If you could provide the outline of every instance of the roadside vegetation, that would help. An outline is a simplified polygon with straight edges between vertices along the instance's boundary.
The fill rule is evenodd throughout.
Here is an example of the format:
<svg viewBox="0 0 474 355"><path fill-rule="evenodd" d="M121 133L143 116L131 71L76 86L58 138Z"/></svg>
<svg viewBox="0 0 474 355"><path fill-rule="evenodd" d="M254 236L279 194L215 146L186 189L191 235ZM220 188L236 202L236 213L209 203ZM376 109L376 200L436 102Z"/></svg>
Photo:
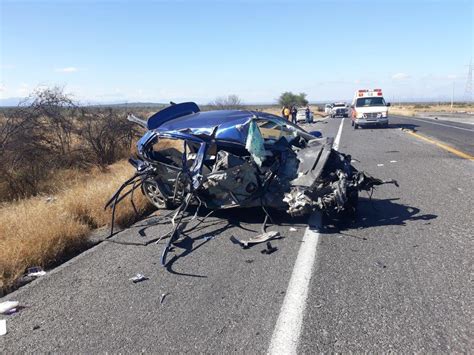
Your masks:
<svg viewBox="0 0 474 355"><path fill-rule="evenodd" d="M392 103L392 105L389 110L391 114L399 115L412 116L419 114L430 112L453 113L459 113L474 112L474 104L460 103L454 103L452 108L449 103L441 103L437 104L429 103L405 104L396 104Z"/></svg>
<svg viewBox="0 0 474 355"><path fill-rule="evenodd" d="M54 88L36 92L17 107L2 109L0 115L0 290L5 291L15 286L15 282L25 271L27 267L36 266L48 267L57 263L66 256L76 253L86 247L89 234L94 229L107 225L110 220L110 211L104 211L104 204L122 182L133 174L133 167L126 161L139 134L137 127L125 119L126 108L82 107L71 100L61 89ZM130 204L124 203L117 210L116 224L123 227L133 222L137 215ZM143 196L137 192L134 199L140 215L150 208Z"/></svg>

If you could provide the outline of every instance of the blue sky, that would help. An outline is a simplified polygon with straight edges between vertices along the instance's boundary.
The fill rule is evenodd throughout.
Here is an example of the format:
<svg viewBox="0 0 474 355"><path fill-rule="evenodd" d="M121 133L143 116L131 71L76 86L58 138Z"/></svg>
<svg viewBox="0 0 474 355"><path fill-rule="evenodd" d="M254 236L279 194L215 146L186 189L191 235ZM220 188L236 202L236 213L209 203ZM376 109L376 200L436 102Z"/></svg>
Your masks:
<svg viewBox="0 0 474 355"><path fill-rule="evenodd" d="M357 88L381 87L389 100L450 98L454 82L455 98L463 99L469 62L473 53L473 1L461 0L431 1L393 1L389 0L343 1L102 1L83 0L15 1L1 0L0 98L23 97L38 87L60 85L82 102L116 102L147 101L160 102L190 100L206 103L218 96L237 94L246 102L274 102L282 91L307 92L310 101L349 99Z"/></svg>

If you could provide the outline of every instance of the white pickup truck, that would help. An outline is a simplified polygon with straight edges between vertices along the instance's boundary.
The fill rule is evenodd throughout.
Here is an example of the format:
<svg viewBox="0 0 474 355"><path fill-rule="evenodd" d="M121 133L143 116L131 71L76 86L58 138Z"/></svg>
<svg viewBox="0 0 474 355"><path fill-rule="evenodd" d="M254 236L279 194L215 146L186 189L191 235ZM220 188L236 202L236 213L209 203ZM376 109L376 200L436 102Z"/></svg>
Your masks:
<svg viewBox="0 0 474 355"><path fill-rule="evenodd" d="M331 118L340 117L348 117L348 108L345 102L337 102L333 104L330 112L330 116Z"/></svg>

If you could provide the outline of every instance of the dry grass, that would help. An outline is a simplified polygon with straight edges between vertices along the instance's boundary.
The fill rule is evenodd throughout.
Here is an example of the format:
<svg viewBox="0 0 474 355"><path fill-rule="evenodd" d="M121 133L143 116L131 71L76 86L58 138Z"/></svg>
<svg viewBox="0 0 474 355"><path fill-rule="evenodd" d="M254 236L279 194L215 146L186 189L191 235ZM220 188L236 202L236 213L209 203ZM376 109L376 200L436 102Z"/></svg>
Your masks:
<svg viewBox="0 0 474 355"><path fill-rule="evenodd" d="M104 206L107 200L121 184L125 180L133 174L133 168L126 161L121 161L110 166L105 173L99 170L82 174L78 172L75 176L75 184L58 181L58 186L67 187L56 194L53 201L47 202L46 197L38 197L5 204L0 209L0 289L4 290L13 285L15 280L24 273L27 267L39 265L45 267L58 261L66 254L80 250L87 240L88 235L92 229L107 225L110 221L110 210L104 211ZM116 221L119 226L126 226L134 220L135 214L130 203L125 201L117 206ZM149 206L144 196L139 192L134 196L135 203L140 212L144 212ZM62 175L71 177L69 172Z"/></svg>
<svg viewBox="0 0 474 355"><path fill-rule="evenodd" d="M425 112L444 112L448 113L452 112L454 113L469 112L474 112L474 105L470 104L463 105L455 104L452 109L450 105L441 104L443 105L429 104L425 105L421 104L414 104L412 105L395 105L391 106L389 110L391 114L400 115L410 116L414 116L417 114Z"/></svg>

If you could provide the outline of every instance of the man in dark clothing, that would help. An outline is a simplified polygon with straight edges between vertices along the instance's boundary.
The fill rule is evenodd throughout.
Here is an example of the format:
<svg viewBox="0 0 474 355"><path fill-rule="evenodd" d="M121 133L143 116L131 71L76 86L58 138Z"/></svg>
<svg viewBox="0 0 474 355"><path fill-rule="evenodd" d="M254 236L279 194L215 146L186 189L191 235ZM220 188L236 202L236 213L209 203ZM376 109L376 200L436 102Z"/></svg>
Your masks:
<svg viewBox="0 0 474 355"><path fill-rule="evenodd" d="M291 112L292 122L294 124L298 123L297 122L296 120L297 114L297 110L296 106L292 106Z"/></svg>

